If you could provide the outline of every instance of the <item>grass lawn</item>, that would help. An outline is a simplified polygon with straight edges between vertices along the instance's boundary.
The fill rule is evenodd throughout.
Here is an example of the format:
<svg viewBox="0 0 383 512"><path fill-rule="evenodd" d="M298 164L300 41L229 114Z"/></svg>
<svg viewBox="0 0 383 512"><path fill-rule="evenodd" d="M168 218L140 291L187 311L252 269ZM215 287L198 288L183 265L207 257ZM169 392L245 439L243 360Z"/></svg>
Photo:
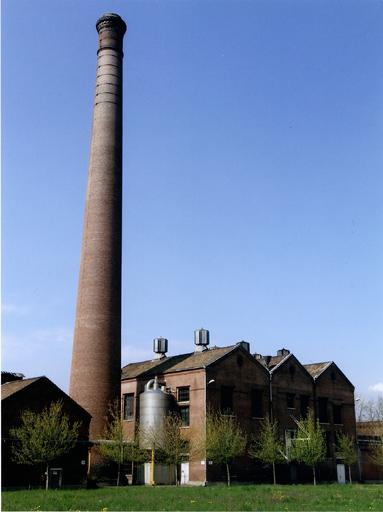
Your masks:
<svg viewBox="0 0 383 512"><path fill-rule="evenodd" d="M344 485L332 484L315 486L309 485L279 486L263 485L233 486L229 488L223 486L199 487L145 487L139 486L119 488L111 487L94 490L57 490L5 491L2 495L2 510L50 511L54 510L93 511L150 510L181 510L200 511L204 510L227 511L249 510L282 511L341 511L383 511L383 485Z"/></svg>

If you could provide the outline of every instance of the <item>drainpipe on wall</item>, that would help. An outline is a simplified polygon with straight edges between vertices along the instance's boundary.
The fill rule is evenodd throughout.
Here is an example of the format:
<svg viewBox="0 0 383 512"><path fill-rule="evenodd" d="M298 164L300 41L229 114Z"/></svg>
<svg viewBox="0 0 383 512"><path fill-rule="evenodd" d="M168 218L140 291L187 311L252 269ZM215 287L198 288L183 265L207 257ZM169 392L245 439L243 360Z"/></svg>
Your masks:
<svg viewBox="0 0 383 512"><path fill-rule="evenodd" d="M205 475L204 486L208 485L207 484L207 469L208 463L206 453L206 446L207 426L207 386L211 383L215 382L215 379L210 379L208 382L208 375L207 377L206 367L204 367L205 371Z"/></svg>
<svg viewBox="0 0 383 512"><path fill-rule="evenodd" d="M273 372L269 371L269 417L272 422L273 420L273 402L272 383L272 373Z"/></svg>
<svg viewBox="0 0 383 512"><path fill-rule="evenodd" d="M205 475L204 486L208 485L207 484L207 465L206 450L206 446L207 426L207 380L207 376L206 367L204 367L205 371Z"/></svg>

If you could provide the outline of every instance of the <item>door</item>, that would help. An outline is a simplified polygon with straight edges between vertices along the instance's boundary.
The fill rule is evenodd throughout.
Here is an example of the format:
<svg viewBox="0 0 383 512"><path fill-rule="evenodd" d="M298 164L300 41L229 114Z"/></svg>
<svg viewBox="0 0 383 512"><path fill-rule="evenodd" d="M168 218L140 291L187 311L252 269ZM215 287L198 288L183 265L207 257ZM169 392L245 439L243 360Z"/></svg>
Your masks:
<svg viewBox="0 0 383 512"><path fill-rule="evenodd" d="M347 483L346 482L345 473L345 465L343 464L337 464L337 479L338 483L343 484Z"/></svg>
<svg viewBox="0 0 383 512"><path fill-rule="evenodd" d="M181 485L187 484L189 481L189 462L182 462L181 465Z"/></svg>

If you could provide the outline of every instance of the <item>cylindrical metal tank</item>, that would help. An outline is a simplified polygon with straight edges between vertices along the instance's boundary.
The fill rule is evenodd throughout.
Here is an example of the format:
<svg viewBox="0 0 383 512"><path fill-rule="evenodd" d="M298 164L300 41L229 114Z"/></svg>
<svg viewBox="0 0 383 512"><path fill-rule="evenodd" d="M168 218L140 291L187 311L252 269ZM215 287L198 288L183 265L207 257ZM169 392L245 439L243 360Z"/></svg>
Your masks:
<svg viewBox="0 0 383 512"><path fill-rule="evenodd" d="M153 351L157 354L166 354L166 353L168 350L168 340L165 338L161 337L159 338L155 338L153 341Z"/></svg>
<svg viewBox="0 0 383 512"><path fill-rule="evenodd" d="M205 346L209 345L209 331L205 329L201 328L194 331L194 341L196 346Z"/></svg>
<svg viewBox="0 0 383 512"><path fill-rule="evenodd" d="M156 379L152 379L146 384L144 392L140 394L140 444L141 448L149 449L153 448L153 445L160 447L162 442L163 424L165 418L171 409L171 395L163 391L159 385Z"/></svg>

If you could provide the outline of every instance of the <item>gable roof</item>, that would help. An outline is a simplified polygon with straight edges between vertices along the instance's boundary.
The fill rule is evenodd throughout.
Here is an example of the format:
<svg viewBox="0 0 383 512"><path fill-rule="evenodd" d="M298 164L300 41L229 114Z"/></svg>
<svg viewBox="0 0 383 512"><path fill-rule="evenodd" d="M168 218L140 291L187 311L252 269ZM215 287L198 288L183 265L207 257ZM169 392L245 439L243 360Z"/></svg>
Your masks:
<svg viewBox="0 0 383 512"><path fill-rule="evenodd" d="M316 380L322 376L326 371L328 369L333 366L337 371L350 386L354 389L356 389L352 383L340 369L336 364L336 363L332 361L317 363L306 365L304 365L309 372L313 377L314 380Z"/></svg>
<svg viewBox="0 0 383 512"><path fill-rule="evenodd" d="M1 385L1 399L2 401L12 397L18 393L35 384L38 383L43 386L48 386L67 401L72 403L82 414L87 416L91 419L91 414L60 388L52 381L44 375L39 377L31 378L15 381L5 383ZM42 402L45 400L42 398Z"/></svg>
<svg viewBox="0 0 383 512"><path fill-rule="evenodd" d="M23 389L42 378L44 377L37 377L31 378L26 379L7 382L1 385L1 400L3 400Z"/></svg>
<svg viewBox="0 0 383 512"><path fill-rule="evenodd" d="M289 353L285 355L272 357L269 362L269 366L268 367L271 375L272 375L282 366L290 359L292 358L295 362L310 379L312 378L311 374L307 371L307 369L296 357L291 351L290 353Z"/></svg>
<svg viewBox="0 0 383 512"><path fill-rule="evenodd" d="M184 354L152 360L128 364L122 368L121 376L121 380L149 376L156 374L162 374L204 368L212 364L231 352L240 347L238 344L226 347L213 347L202 352L196 352Z"/></svg>
<svg viewBox="0 0 383 512"><path fill-rule="evenodd" d="M277 356L272 356L269 361L267 365L268 369L271 371L276 367L280 365L291 356L292 356L292 352L288 354Z"/></svg>
<svg viewBox="0 0 383 512"><path fill-rule="evenodd" d="M314 380L322 374L332 363L331 361L327 361L327 362L314 363L310 364L305 364L304 366L314 379Z"/></svg>

